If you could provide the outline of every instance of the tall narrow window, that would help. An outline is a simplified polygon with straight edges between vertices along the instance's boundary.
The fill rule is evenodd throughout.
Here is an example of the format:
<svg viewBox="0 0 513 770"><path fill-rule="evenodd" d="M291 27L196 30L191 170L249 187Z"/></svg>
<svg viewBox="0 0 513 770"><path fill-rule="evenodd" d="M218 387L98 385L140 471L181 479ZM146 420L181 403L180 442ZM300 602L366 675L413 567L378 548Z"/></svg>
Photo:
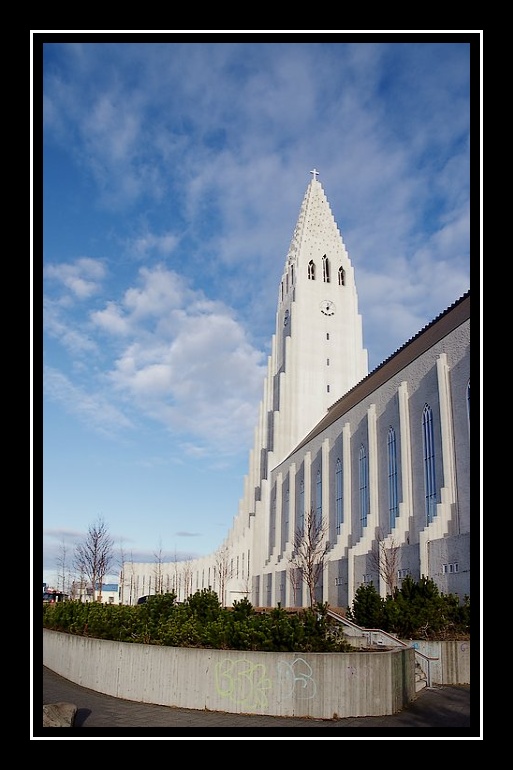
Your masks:
<svg viewBox="0 0 513 770"><path fill-rule="evenodd" d="M304 527L304 480L300 480L300 484L298 500L297 521L297 528L302 534Z"/></svg>
<svg viewBox="0 0 513 770"><path fill-rule="evenodd" d="M291 268L291 286L295 285L294 284L294 266L292 263Z"/></svg>
<svg viewBox="0 0 513 770"><path fill-rule="evenodd" d="M387 442L388 470L388 491L389 513L389 522L391 531L395 525L395 521L398 514L398 484L397 461L397 450L395 430L390 426L388 433Z"/></svg>
<svg viewBox="0 0 513 770"><path fill-rule="evenodd" d="M323 278L324 282L329 283L330 281L330 268L329 261L326 255L324 255L322 259L323 273Z"/></svg>
<svg viewBox="0 0 513 770"><path fill-rule="evenodd" d="M368 460L365 447L362 445L360 449L359 458L359 482L360 504L360 519L362 528L366 527L369 511L369 503L370 499L369 495L368 476Z"/></svg>
<svg viewBox="0 0 513 770"><path fill-rule="evenodd" d="M269 554L271 554L275 544L275 538L276 516L276 487L272 494L270 514L269 531Z"/></svg>
<svg viewBox="0 0 513 770"><path fill-rule="evenodd" d="M284 549L287 542L289 537L289 487L285 491L284 499L283 520L283 536L282 541L283 547Z"/></svg>
<svg viewBox="0 0 513 770"><path fill-rule="evenodd" d="M342 286L346 285L345 284L345 272L344 270L341 266L338 271L338 284Z"/></svg>
<svg viewBox="0 0 513 770"><path fill-rule="evenodd" d="M343 487L342 464L340 458L338 458L336 464L336 474L335 472L336 480L336 530L337 534L340 534L341 526L343 522Z"/></svg>
<svg viewBox="0 0 513 770"><path fill-rule="evenodd" d="M322 475L321 470L318 470L316 480L316 523L319 527L322 523Z"/></svg>
<svg viewBox="0 0 513 770"><path fill-rule="evenodd" d="M469 424L470 424L470 379L467 385L467 415Z"/></svg>
<svg viewBox="0 0 513 770"><path fill-rule="evenodd" d="M310 260L308 264L308 278L312 280L316 279L315 278L315 265L313 261L314 260Z"/></svg>
<svg viewBox="0 0 513 770"><path fill-rule="evenodd" d="M434 439L433 417L431 408L426 404L423 411L422 420L424 462L425 502L426 520L427 524L432 522L436 514L437 497L436 488Z"/></svg>

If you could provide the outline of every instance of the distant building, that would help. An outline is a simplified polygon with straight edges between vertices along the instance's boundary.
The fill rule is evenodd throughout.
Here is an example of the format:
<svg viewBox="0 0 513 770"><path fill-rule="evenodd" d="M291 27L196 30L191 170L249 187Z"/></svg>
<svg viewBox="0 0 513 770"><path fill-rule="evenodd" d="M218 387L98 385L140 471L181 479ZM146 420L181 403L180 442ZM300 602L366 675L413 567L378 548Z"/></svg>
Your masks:
<svg viewBox="0 0 513 770"><path fill-rule="evenodd" d="M96 588L96 601L100 601L105 604L119 604L119 588L117 583L102 584L101 593L99 583ZM95 601L92 586L76 581L72 585L71 598L80 600L85 603Z"/></svg>
<svg viewBox="0 0 513 770"><path fill-rule="evenodd" d="M110 583L102 586L101 596L102 600L102 603L109 604L119 604L119 587L117 583Z"/></svg>
<svg viewBox="0 0 513 770"><path fill-rule="evenodd" d="M46 584L44 584L43 597L43 603L54 603L64 601L68 599L68 595L56 589L50 587L46 587Z"/></svg>

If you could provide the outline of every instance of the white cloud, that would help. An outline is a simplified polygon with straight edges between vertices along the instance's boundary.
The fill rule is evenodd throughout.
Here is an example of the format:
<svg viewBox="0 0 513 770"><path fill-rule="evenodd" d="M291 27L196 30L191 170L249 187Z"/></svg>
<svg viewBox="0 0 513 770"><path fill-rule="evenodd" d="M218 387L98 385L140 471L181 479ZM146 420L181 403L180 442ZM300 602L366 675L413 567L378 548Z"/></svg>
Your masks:
<svg viewBox="0 0 513 770"><path fill-rule="evenodd" d="M120 336L127 335L130 331L130 326L129 319L123 315L122 309L113 301L107 303L106 308L99 311L95 311L91 313L91 321L98 327L103 329L112 335Z"/></svg>
<svg viewBox="0 0 513 770"><path fill-rule="evenodd" d="M261 396L262 383L265 372L262 353L251 346L242 328L234 319L230 311L186 288L180 298L172 274L159 269L154 273L144 269L145 288L130 292L130 301L126 303L132 311L128 324L133 332L132 340L118 356L114 367L108 376L117 392L137 405L139 410L178 434L188 431L207 447L224 447L233 452L234 445L246 446L257 415L256 406ZM152 330L137 325L162 302L166 287L170 288L175 302L186 305L176 310L173 324L162 323Z"/></svg>
<svg viewBox="0 0 513 770"><path fill-rule="evenodd" d="M87 332L76 326L70 326L63 317L63 306L50 300L45 297L44 302L43 325L45 333L50 337L55 339L74 356L90 354L95 353L97 349L96 342L89 336Z"/></svg>
<svg viewBox="0 0 513 770"><path fill-rule="evenodd" d="M188 290L183 277L158 265L152 269L142 268L140 272L140 279L142 284L141 288L131 288L126 291L123 300L123 306L133 319L141 319L149 317L158 317L167 313L174 308L179 307L187 300Z"/></svg>
<svg viewBox="0 0 513 770"><path fill-rule="evenodd" d="M129 248L138 256L146 256L152 252L162 255L169 255L173 253L177 246L180 240L178 236L170 232L159 235L147 231L146 233L135 238L128 244Z"/></svg>
<svg viewBox="0 0 513 770"><path fill-rule="evenodd" d="M193 291L184 279L161 265L140 268L137 286L126 288L119 301L109 300L103 309L92 311L90 317L92 325L74 314L59 322L50 315L47 321L50 331L76 356L80 347L70 345L73 338L87 340L84 328L91 337L90 350L95 353L96 369L90 365L88 371L78 369L65 375L54 368L46 368L45 379L46 393L97 431L106 432L131 427L136 414L148 418L180 436L188 452L205 455L227 454L250 446L266 367L263 353L252 346L243 327L235 318L232 310L205 297L202 291Z"/></svg>
<svg viewBox="0 0 513 770"><path fill-rule="evenodd" d="M48 279L55 281L61 284L66 288L77 298L81 300L87 299L100 291L101 284L106 274L106 269L102 262L86 257L77 259L74 263L48 264L44 269L44 276Z"/></svg>

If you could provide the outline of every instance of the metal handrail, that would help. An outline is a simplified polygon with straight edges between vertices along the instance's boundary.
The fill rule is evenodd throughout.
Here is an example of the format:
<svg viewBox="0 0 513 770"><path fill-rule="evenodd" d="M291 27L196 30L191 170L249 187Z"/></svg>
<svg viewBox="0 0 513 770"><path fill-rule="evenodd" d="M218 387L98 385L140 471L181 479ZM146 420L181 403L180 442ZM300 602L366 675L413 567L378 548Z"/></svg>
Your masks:
<svg viewBox="0 0 513 770"><path fill-rule="evenodd" d="M424 659L427 663L427 686L431 688L431 669L430 665L431 661L438 661L440 657L431 657L426 655L413 646L406 643L391 634L380 629L366 629L349 620L343 616L328 608L327 614L334 619L355 629L361 632L363 635L368 634L369 644L370 646L372 642L372 634L374 633L379 634L389 639L397 646L401 646L405 648L413 647L415 655Z"/></svg>

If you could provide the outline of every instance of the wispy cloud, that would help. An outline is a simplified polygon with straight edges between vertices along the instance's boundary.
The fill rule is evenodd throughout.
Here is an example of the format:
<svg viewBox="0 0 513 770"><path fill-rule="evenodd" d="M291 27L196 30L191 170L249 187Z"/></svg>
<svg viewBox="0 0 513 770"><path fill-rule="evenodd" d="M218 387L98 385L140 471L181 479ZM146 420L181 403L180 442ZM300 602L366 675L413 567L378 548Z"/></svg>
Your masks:
<svg viewBox="0 0 513 770"><path fill-rule="evenodd" d="M98 293L101 289L101 283L105 277L106 271L105 267L100 261L86 257L82 257L74 262L57 264L53 263L47 264L44 268L44 276L50 281L54 281L60 284L64 287L75 297L80 300L85 300Z"/></svg>
<svg viewBox="0 0 513 770"><path fill-rule="evenodd" d="M86 392L75 384L61 372L46 365L43 371L43 390L45 397L61 405L67 413L74 416L89 428L97 431L107 437L111 437L113 432L132 427L132 423L124 413L109 401L104 394L97 392Z"/></svg>

